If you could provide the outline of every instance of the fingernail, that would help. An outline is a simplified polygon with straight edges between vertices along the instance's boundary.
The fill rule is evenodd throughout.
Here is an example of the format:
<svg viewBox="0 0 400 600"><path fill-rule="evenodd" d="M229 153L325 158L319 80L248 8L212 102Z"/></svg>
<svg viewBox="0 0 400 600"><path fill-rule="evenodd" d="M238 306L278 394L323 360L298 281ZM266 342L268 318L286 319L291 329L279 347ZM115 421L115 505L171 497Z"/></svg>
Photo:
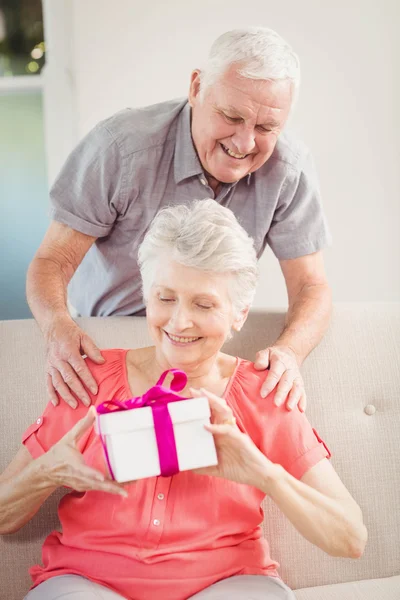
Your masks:
<svg viewBox="0 0 400 600"><path fill-rule="evenodd" d="M95 479L99 481L104 481L105 479L103 475L99 474L97 475L95 475Z"/></svg>
<svg viewBox="0 0 400 600"><path fill-rule="evenodd" d="M263 390L261 392L261 396L262 398L266 398L267 396L267 392Z"/></svg>
<svg viewBox="0 0 400 600"><path fill-rule="evenodd" d="M53 406L57 406L57 405L56 401L52 399L51 402Z"/></svg>
<svg viewBox="0 0 400 600"><path fill-rule="evenodd" d="M75 401L71 401L70 404L70 406L74 409L76 409L78 405L79 404Z"/></svg>
<svg viewBox="0 0 400 600"><path fill-rule="evenodd" d="M92 386L88 389L90 389L91 393L96 394L97 394L97 388L96 386Z"/></svg>
<svg viewBox="0 0 400 600"><path fill-rule="evenodd" d="M88 397L84 397L82 401L83 401L83 404L87 407L91 406L90 405L90 399Z"/></svg>

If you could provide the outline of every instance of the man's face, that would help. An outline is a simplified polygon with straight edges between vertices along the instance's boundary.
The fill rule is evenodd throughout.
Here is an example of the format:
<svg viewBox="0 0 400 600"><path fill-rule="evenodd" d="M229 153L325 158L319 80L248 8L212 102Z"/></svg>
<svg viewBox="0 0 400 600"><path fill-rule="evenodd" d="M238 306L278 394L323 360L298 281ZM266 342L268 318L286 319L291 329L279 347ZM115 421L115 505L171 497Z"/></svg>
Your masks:
<svg viewBox="0 0 400 600"><path fill-rule="evenodd" d="M263 80L251 80L239 76L236 71L236 67L231 67L215 84L206 89L204 97L200 100L199 71L193 71L189 96L189 101L192 107L192 137L201 163L205 171L218 181L229 183L237 181L261 167L270 157L289 114L292 99L293 87L289 80L274 82Z"/></svg>

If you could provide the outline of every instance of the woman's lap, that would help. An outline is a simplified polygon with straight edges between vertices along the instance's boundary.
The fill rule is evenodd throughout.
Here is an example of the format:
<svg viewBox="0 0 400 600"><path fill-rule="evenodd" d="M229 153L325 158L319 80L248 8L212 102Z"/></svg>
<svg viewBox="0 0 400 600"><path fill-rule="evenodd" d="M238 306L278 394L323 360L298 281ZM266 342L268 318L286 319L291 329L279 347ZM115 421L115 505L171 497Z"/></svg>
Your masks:
<svg viewBox="0 0 400 600"><path fill-rule="evenodd" d="M281 581L272 577L248 575L230 577L214 584L193 596L190 600L239 600L295 600L294 593ZM122 596L103 586L97 584L83 577L75 575L64 575L51 578L30 591L23 600L123 600Z"/></svg>
<svg viewBox="0 0 400 600"><path fill-rule="evenodd" d="M280 580L274 577L250 575L243 575L239 576L235 576L222 580L191 597L191 600L230 600L296 600L295 596L291 589Z"/></svg>
<svg viewBox="0 0 400 600"><path fill-rule="evenodd" d="M103 586L97 584L81 576L75 575L63 575L61 576L53 577L40 584L32 590L25 596L24 600L118 600L125 600L124 597Z"/></svg>

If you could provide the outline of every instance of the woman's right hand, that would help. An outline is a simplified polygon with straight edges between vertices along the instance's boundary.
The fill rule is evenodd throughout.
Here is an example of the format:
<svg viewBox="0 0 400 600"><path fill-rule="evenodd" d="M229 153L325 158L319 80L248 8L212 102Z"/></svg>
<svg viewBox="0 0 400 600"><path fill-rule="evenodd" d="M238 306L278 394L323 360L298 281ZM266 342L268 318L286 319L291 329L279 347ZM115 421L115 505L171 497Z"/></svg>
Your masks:
<svg viewBox="0 0 400 600"><path fill-rule="evenodd" d="M190 388L192 397L206 396L209 402L211 413L211 425L205 425L205 429L213 434L217 452L218 460L218 465L195 469L195 473L219 477L233 481L253 486L263 490L263 486L268 479L272 479L277 473L280 467L270 461L257 447L249 436L240 430L236 423L232 410L228 405L225 399L219 397L203 388L199 390Z"/></svg>
<svg viewBox="0 0 400 600"><path fill-rule="evenodd" d="M55 488L63 486L69 487L76 491L81 492L96 490L121 495L127 498L128 494L121 484L107 479L101 472L86 465L82 455L77 448L77 444L83 435L93 426L96 415L96 410L92 405L84 418L77 422L71 430L49 450L37 460L42 466L45 480L48 485Z"/></svg>

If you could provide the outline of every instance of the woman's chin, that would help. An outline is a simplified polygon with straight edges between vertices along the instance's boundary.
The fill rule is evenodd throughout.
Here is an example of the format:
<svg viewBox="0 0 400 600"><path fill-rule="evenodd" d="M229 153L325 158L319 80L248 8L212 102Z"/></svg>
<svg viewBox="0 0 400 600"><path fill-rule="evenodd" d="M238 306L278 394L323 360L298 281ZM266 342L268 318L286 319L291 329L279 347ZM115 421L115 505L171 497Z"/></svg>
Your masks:
<svg viewBox="0 0 400 600"><path fill-rule="evenodd" d="M201 353L193 348L192 349L188 348L181 347L165 348L164 346L163 351L164 356L169 360L169 363L172 358L175 362L179 362L181 364L188 363L192 363L197 361L201 361Z"/></svg>

